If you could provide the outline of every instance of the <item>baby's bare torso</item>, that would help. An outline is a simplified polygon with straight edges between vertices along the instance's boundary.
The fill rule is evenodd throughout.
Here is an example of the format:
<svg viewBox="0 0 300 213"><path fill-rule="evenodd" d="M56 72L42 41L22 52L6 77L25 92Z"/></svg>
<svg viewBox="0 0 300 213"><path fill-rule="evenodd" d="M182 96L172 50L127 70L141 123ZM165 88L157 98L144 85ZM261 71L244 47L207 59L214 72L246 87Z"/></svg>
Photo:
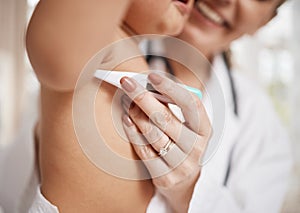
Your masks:
<svg viewBox="0 0 300 213"><path fill-rule="evenodd" d="M38 136L40 145L39 152L39 160L41 175L41 184L42 192L47 199L58 207L61 212L144 212L153 194L153 188L151 180L139 181L127 180L113 176L98 168L88 159L81 148L75 133L74 127L73 110L73 101L74 95L73 91L67 92L59 92L48 89L42 86L41 93L41 112ZM137 159L137 158L130 144L125 141L116 129L115 122L112 118L112 103L116 88L103 82L95 99L95 119L99 134L110 148L119 155L131 159ZM144 71L148 69L147 65L142 57L138 57L125 62L117 66L114 70L119 70ZM97 81L91 81L90 84L97 84ZM117 106L120 113L123 107ZM86 143L81 139L80 143ZM84 140L89 140L89 138L84 138ZM87 104L83 102L82 105Z"/></svg>

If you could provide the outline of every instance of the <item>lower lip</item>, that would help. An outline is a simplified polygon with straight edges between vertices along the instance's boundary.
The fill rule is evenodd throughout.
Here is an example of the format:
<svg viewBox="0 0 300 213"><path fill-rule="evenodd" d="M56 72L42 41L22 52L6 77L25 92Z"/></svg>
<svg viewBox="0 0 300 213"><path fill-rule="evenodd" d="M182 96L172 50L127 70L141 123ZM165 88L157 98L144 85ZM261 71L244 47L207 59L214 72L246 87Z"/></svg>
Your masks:
<svg viewBox="0 0 300 213"><path fill-rule="evenodd" d="M177 0L173 1L173 2L175 5L179 10L182 15L186 15L189 14L191 8L188 6L188 2L185 3Z"/></svg>
<svg viewBox="0 0 300 213"><path fill-rule="evenodd" d="M220 29L221 27L223 30L224 26L222 25L220 25L212 21L203 15L201 11L200 12L197 8L193 8L191 16L195 17L198 21L206 25L206 26Z"/></svg>

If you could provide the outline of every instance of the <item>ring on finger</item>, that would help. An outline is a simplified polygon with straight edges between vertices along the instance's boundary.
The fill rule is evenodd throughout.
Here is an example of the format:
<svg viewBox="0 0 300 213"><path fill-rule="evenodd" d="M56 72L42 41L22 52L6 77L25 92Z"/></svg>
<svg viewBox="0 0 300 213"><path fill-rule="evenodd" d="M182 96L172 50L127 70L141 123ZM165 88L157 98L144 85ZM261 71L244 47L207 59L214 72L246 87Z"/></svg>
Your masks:
<svg viewBox="0 0 300 213"><path fill-rule="evenodd" d="M165 156L168 152L175 144L169 137L169 139L167 143L164 147L160 148L158 155L161 157Z"/></svg>

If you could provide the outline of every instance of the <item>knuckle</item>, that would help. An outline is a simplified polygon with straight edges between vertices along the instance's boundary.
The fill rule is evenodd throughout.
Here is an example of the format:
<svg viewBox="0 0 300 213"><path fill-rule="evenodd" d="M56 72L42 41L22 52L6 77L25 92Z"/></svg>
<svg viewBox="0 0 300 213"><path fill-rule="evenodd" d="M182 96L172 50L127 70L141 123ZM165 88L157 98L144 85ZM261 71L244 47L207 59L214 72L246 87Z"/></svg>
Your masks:
<svg viewBox="0 0 300 213"><path fill-rule="evenodd" d="M157 179L153 182L157 187L167 189L172 188L176 183L175 179L172 174L168 174L164 176L158 179Z"/></svg>
<svg viewBox="0 0 300 213"><path fill-rule="evenodd" d="M129 113L130 117L134 118L135 119L141 119L143 117L143 113L140 108L136 105L134 105L129 109Z"/></svg>
<svg viewBox="0 0 300 213"><path fill-rule="evenodd" d="M144 90L140 92L134 97L134 101L136 102L140 102L144 100L144 99L148 97L149 94L150 93L145 90Z"/></svg>
<svg viewBox="0 0 300 213"><path fill-rule="evenodd" d="M152 151L148 145L136 145L135 148L135 150L138 156L142 159L148 159L154 157Z"/></svg>
<svg viewBox="0 0 300 213"><path fill-rule="evenodd" d="M164 134L163 134L159 136L154 139L151 145L152 145L158 152L161 147L165 147L168 142L168 137Z"/></svg>
<svg viewBox="0 0 300 213"><path fill-rule="evenodd" d="M150 117L151 120L157 125L163 128L165 128L172 120L172 115L165 107L164 110L157 112L152 113L152 115Z"/></svg>
<svg viewBox="0 0 300 213"><path fill-rule="evenodd" d="M188 105L191 106L194 108L194 111L195 109L201 111L199 110L203 110L204 107L202 103L198 97L196 95L192 94L191 98L191 102L189 103L192 103Z"/></svg>
<svg viewBox="0 0 300 213"><path fill-rule="evenodd" d="M207 139L205 140L210 140L213 135L213 128L210 122L207 122L205 130L203 136Z"/></svg>
<svg viewBox="0 0 300 213"><path fill-rule="evenodd" d="M188 177L193 170L194 168L193 163L189 160L188 159L184 161L178 170L179 176L183 178Z"/></svg>
<svg viewBox="0 0 300 213"><path fill-rule="evenodd" d="M128 137L130 140L130 142L131 140L134 144L137 139L138 132L136 131L128 131L126 132Z"/></svg>
<svg viewBox="0 0 300 213"><path fill-rule="evenodd" d="M203 157L205 149L205 143L202 147L199 143L199 145L195 146L192 152L190 153L189 158L191 161L193 165L193 166L197 166L199 164L199 160Z"/></svg>
<svg viewBox="0 0 300 213"><path fill-rule="evenodd" d="M165 176L160 176L162 177L159 177L152 179L152 183L155 184L153 185L159 188L164 186L165 185L164 182Z"/></svg>
<svg viewBox="0 0 300 213"><path fill-rule="evenodd" d="M150 135L153 131L153 126L151 125L146 121L142 123L139 127L140 131L144 134L142 135Z"/></svg>
<svg viewBox="0 0 300 213"><path fill-rule="evenodd" d="M167 91L171 94L177 93L175 92L178 91L174 88L176 88L174 84L176 83L170 79L165 79L163 83L160 84L160 86L163 90Z"/></svg>
<svg viewBox="0 0 300 213"><path fill-rule="evenodd" d="M162 139L164 135L164 133L158 129L153 126L152 125L152 130L150 131L146 134L145 133L145 138L146 136L149 140L150 141L153 143L155 143L161 140L162 140Z"/></svg>
<svg viewBox="0 0 300 213"><path fill-rule="evenodd" d="M193 149L196 154L201 155L203 152L204 154L204 147L200 144L202 143L198 142L194 145L194 148Z"/></svg>

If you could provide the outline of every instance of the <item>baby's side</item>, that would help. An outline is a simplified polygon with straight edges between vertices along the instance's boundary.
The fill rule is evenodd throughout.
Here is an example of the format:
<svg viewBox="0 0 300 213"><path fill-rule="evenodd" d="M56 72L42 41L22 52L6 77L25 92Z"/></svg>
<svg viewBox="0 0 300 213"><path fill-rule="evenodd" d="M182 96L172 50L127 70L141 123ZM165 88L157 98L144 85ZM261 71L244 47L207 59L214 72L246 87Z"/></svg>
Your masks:
<svg viewBox="0 0 300 213"><path fill-rule="evenodd" d="M88 59L111 40L111 35L115 35L115 40L122 38L115 33L115 29L129 1L122 0L108 1L91 1L82 3L81 1L63 1L59 3L54 0L49 1L40 1L28 28L27 39L27 47L30 59L41 84L41 110L37 135L39 143L39 161L41 176L41 189L44 196L52 203L58 207L60 212L144 212L153 194L153 188L151 180L143 181L133 181L121 179L110 175L99 169L89 161L83 152L77 140L73 125L72 110L73 93L76 81L80 72ZM115 88L104 83L96 98L96 121L98 126L105 121L106 127L104 137L107 143L114 151L127 158L136 159L136 156L129 143L125 143L114 129L113 123L110 112L112 103L111 94L115 93ZM115 69L137 71L148 69L144 59L136 58L120 65ZM103 21L103 13L112 13L109 24ZM69 20L70 17L75 18L74 13L77 13L78 18ZM79 48L78 42L82 42L82 49ZM103 2L105 2L106 8L103 8ZM87 7L83 9L79 7Z"/></svg>

